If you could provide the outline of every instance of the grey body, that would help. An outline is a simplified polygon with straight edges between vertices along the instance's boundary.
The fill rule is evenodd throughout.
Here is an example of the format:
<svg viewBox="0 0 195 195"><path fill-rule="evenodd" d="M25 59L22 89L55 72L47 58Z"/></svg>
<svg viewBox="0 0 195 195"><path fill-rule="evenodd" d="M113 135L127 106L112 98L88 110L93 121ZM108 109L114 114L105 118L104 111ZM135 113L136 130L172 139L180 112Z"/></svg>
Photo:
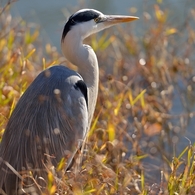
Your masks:
<svg viewBox="0 0 195 195"><path fill-rule="evenodd" d="M22 167L28 168L34 173L34 177L46 175L45 166L49 163L55 166L62 158L67 156L67 166L71 161L77 148L81 146L83 138L85 137L88 127L88 120L87 101L84 90L82 88L86 87L81 76L77 73L63 66L53 66L40 74L25 92L19 101L7 125L3 138L0 149L1 160L7 161L17 171L22 170ZM0 167L1 173L0 186L2 186L4 182L7 194L13 194L17 187L19 179L5 164L4 162L0 161Z"/></svg>

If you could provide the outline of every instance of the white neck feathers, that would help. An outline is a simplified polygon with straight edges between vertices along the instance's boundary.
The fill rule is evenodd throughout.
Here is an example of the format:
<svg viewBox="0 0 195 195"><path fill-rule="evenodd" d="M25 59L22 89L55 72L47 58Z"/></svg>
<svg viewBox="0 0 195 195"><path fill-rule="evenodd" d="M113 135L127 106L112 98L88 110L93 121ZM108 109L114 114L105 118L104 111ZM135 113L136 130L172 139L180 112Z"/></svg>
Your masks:
<svg viewBox="0 0 195 195"><path fill-rule="evenodd" d="M97 58L92 48L90 46L82 44L83 38L79 36L78 31L70 30L72 31L68 32L65 38L62 43L61 48L62 46L62 51L64 55L67 59L69 61L78 67L78 72L83 78L85 83L86 83L88 90L88 98L89 122L90 124L92 119L96 103L98 93L99 73L98 63Z"/></svg>

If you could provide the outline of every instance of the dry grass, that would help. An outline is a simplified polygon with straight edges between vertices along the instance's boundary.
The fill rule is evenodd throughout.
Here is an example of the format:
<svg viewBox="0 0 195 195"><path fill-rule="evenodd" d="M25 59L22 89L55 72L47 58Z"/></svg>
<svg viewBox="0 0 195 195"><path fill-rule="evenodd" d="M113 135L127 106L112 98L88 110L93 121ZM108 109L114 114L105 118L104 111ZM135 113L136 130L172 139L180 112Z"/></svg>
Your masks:
<svg viewBox="0 0 195 195"><path fill-rule="evenodd" d="M154 9L154 14L151 18L146 14L141 18L149 27L144 36L139 38L132 34L133 29L117 27L118 34L110 36L112 30L107 30L99 38L96 34L86 41L92 45L98 56L100 67L100 78L99 95L95 114L83 157L83 161L78 174L74 174L75 167L60 179L49 172L48 176L49 180L47 194L122 194L151 194L168 194L173 195L195 194L194 153L194 137L192 129L195 120L193 111L195 95L194 91L195 73L193 52L194 53L195 34L192 26L194 9L189 16L190 21L185 23L181 28L175 29L167 20L167 12L156 5ZM51 65L60 63L64 60L57 52L55 48L48 44L43 48L38 40L39 32L37 28L31 28L24 22L11 17L8 6L0 9L0 24L1 28L0 37L0 128L1 136L11 113L18 99L40 70ZM181 140L186 140L186 144L180 144ZM183 139L184 134L189 138ZM173 110L178 108L177 113Z"/></svg>

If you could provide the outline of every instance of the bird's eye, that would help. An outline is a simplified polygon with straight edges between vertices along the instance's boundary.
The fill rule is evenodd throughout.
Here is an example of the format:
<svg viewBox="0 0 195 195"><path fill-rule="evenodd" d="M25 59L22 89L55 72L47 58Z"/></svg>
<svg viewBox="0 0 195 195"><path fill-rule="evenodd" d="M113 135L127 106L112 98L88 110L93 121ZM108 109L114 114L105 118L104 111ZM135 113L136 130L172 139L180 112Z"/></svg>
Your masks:
<svg viewBox="0 0 195 195"><path fill-rule="evenodd" d="M101 20L101 19L102 18L98 17L93 20L97 23Z"/></svg>

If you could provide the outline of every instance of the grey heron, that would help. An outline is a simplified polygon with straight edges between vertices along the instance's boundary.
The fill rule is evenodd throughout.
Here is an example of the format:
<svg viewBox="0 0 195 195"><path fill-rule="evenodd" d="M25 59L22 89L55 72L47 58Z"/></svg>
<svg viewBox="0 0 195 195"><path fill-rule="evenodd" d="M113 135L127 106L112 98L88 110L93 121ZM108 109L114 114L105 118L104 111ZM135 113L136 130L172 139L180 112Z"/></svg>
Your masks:
<svg viewBox="0 0 195 195"><path fill-rule="evenodd" d="M51 163L55 168L62 158L66 158L66 162L65 171L69 166L75 154L82 144L90 127L95 108L98 93L99 71L97 58L93 49L88 45L83 44L83 40L92 34L119 23L128 22L138 19L133 16L107 15L93 9L83 9L78 11L69 18L64 27L61 40L61 45L62 51L67 60L78 67L78 73L64 66L60 65L53 66L41 72L24 93L18 102L9 120L3 136L0 148L0 189L3 188L8 195L19 194L18 190L24 174L30 171L35 178L41 177L47 180L47 175L46 166ZM25 179L23 182L29 184L29 179Z"/></svg>

